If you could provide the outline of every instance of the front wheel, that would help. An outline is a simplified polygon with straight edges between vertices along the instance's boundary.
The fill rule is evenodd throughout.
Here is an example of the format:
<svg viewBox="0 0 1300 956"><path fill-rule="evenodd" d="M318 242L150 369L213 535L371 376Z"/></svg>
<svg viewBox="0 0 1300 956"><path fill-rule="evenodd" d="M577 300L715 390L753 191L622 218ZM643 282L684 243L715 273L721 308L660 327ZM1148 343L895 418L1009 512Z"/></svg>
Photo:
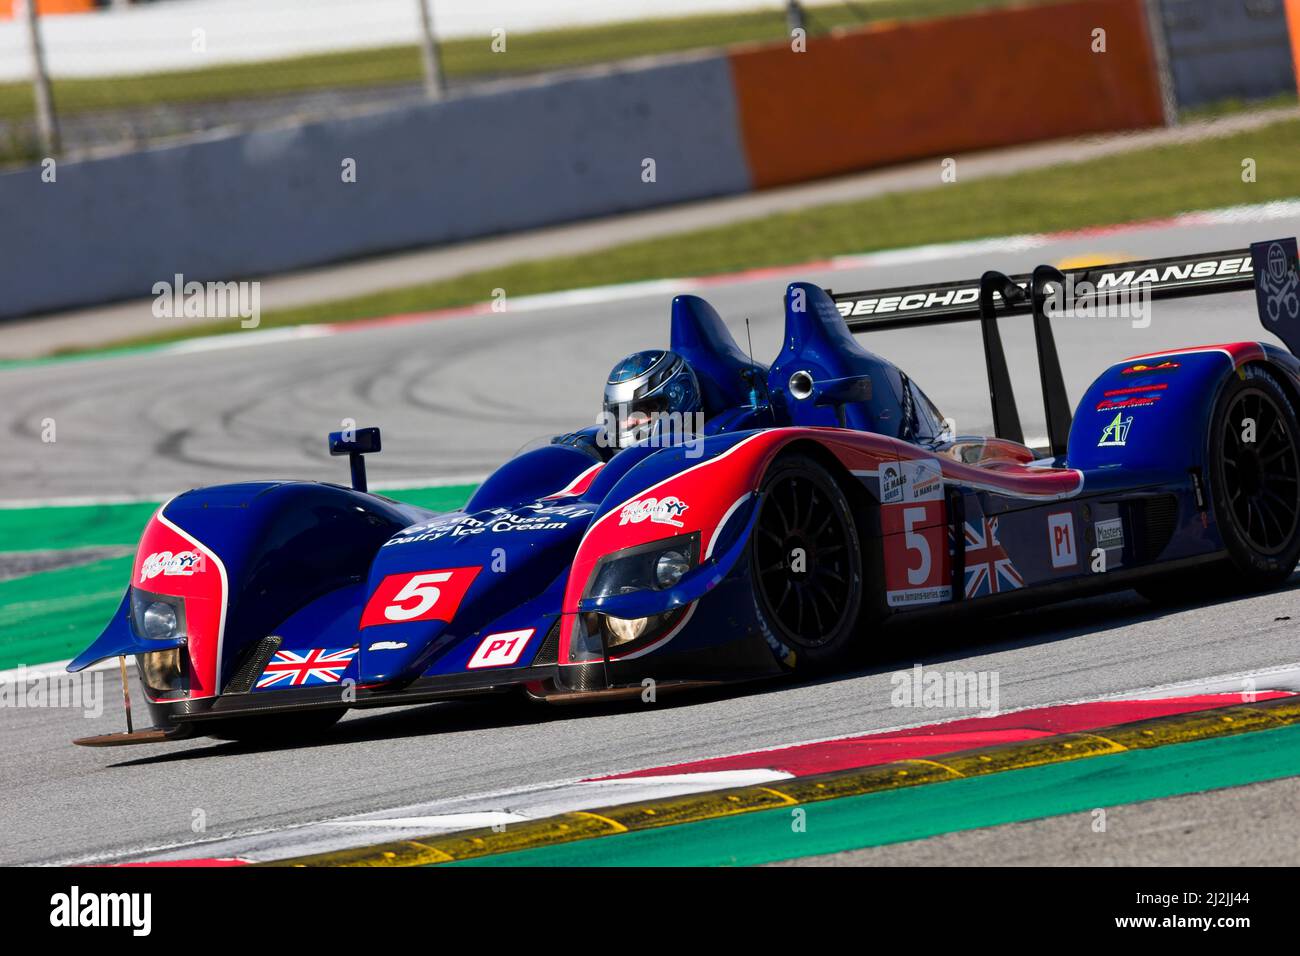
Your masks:
<svg viewBox="0 0 1300 956"><path fill-rule="evenodd" d="M825 468L809 456L792 454L776 461L764 478L750 559L757 617L765 638L785 670L828 667L844 662L855 637L863 596L863 557L853 514L845 494Z"/></svg>
<svg viewBox="0 0 1300 956"><path fill-rule="evenodd" d="M1231 565L1233 583L1252 590L1274 587L1289 577L1300 558L1300 425L1289 397L1273 375L1264 368L1251 365L1232 378L1220 396L1211 425L1209 459L1211 500Z"/></svg>

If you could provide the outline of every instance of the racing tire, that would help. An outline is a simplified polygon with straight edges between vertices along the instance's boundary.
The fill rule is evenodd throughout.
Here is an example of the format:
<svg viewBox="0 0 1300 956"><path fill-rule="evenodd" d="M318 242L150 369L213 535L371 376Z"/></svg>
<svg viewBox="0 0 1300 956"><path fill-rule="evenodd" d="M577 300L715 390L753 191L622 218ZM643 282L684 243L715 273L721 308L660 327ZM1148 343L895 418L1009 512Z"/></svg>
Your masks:
<svg viewBox="0 0 1300 956"><path fill-rule="evenodd" d="M1290 397L1270 372L1262 366L1248 365L1230 379L1218 398L1209 436L1208 479L1211 501L1230 562L1228 584L1235 589L1262 590L1278 586L1290 576L1300 558L1300 423ZM1247 441L1248 418L1254 421L1254 441Z"/></svg>
<svg viewBox="0 0 1300 956"><path fill-rule="evenodd" d="M331 708L260 716L234 717L197 725L196 730L200 734L222 740L256 744L292 742L313 738L324 733L340 720L348 708Z"/></svg>
<svg viewBox="0 0 1300 956"><path fill-rule="evenodd" d="M863 553L853 514L844 492L823 465L807 455L793 454L778 459L769 469L760 487L760 501L750 554L755 610L760 629L783 670L803 672L827 669L845 662L852 652L863 601Z"/></svg>

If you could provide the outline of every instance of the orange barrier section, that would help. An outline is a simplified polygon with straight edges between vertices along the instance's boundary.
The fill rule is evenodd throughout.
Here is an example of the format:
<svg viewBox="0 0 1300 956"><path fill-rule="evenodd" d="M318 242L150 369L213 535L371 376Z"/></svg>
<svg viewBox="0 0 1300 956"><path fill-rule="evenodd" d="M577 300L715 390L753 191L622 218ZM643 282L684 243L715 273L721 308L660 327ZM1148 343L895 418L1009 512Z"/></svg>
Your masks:
<svg viewBox="0 0 1300 956"><path fill-rule="evenodd" d="M75 13L87 12L95 8L94 0L37 0L37 8L40 15ZM16 4L15 0L0 0L0 20L14 18Z"/></svg>
<svg viewBox="0 0 1300 956"><path fill-rule="evenodd" d="M906 160L1093 132L1149 127L1164 123L1158 76L1142 0L1086 0L1058 5L1003 9L928 21L883 24L838 36L809 39L806 53L793 52L789 43L741 49L729 54L743 138L755 189L805 180ZM1093 53L1094 29L1105 29L1106 53Z"/></svg>
<svg viewBox="0 0 1300 956"><path fill-rule="evenodd" d="M1295 70L1296 85L1298 94L1300 94L1300 0L1286 0L1286 15L1289 29L1291 48Z"/></svg>

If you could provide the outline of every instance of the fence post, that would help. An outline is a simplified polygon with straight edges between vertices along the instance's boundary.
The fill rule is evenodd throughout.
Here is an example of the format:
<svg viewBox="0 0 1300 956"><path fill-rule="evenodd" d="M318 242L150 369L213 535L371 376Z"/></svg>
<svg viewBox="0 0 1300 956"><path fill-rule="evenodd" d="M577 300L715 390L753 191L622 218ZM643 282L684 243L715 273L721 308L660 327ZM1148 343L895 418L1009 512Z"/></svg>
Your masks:
<svg viewBox="0 0 1300 956"><path fill-rule="evenodd" d="M425 88L428 98L436 100L442 98L445 90L445 85L439 53L434 32L433 17L430 7L432 0L417 0L420 11L421 25L420 43L425 77Z"/></svg>
<svg viewBox="0 0 1300 956"><path fill-rule="evenodd" d="M39 26L38 0L22 0L25 11L33 73L33 88L37 127L42 149L47 157L57 155L61 152L59 129L54 109L53 96L44 58Z"/></svg>

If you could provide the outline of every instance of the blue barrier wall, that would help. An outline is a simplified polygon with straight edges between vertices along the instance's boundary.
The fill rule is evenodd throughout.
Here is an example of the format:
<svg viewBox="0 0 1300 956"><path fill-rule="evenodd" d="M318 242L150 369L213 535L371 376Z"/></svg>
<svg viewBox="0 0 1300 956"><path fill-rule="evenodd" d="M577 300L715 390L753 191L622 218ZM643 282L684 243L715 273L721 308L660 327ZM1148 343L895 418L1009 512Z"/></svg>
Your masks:
<svg viewBox="0 0 1300 956"><path fill-rule="evenodd" d="M230 280L411 247L435 244L747 190L751 187L740 136L728 63L723 56L660 63L643 69L597 72L354 117L94 160L59 164L57 182L44 185L36 168L0 175L0 316L11 317L124 298L149 297L152 285L181 272L187 280ZM343 159L356 159L357 182L342 182ZM642 182L643 159L654 158L656 182Z"/></svg>
<svg viewBox="0 0 1300 956"><path fill-rule="evenodd" d="M1176 102L1180 108L1196 107L1224 99L1259 99L1297 90L1286 17L1284 0L1160 0L1160 15L1164 31Z"/></svg>

